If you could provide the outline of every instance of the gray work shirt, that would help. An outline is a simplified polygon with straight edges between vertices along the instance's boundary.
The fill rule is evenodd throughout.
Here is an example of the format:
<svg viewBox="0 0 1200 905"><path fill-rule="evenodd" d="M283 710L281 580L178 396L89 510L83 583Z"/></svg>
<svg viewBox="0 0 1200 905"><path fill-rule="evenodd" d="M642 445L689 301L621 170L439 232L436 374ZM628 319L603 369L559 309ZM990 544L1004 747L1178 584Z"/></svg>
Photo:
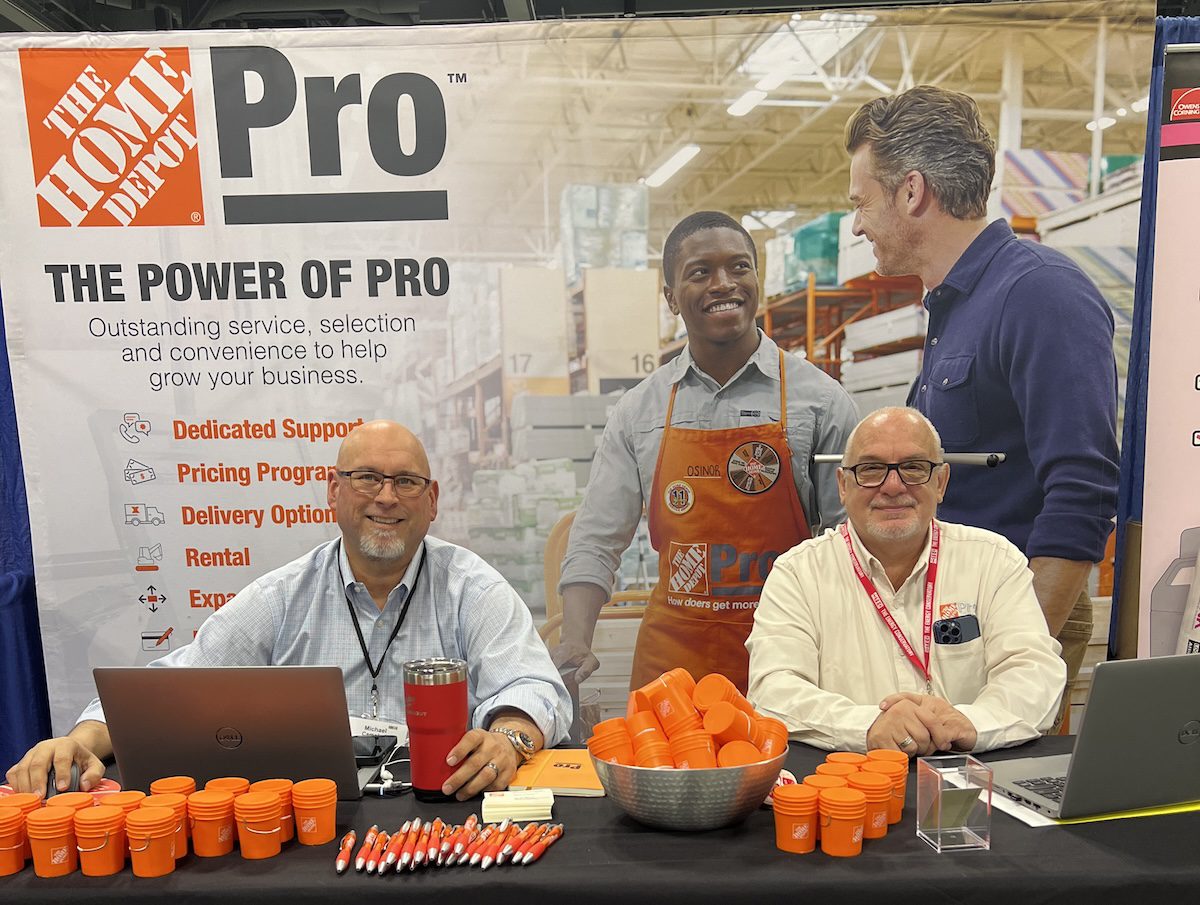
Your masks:
<svg viewBox="0 0 1200 905"><path fill-rule="evenodd" d="M727 429L781 421L778 345L760 331L760 346L743 367L722 386L698 368L688 348L624 395L613 409L596 454L584 499L573 525L561 573L560 588L573 583L593 583L611 594L622 552L628 547L651 490L672 387L678 385L672 418L674 427L707 430ZM843 520L844 514L837 488L835 465L814 465L812 456L819 453L841 454L858 417L855 403L839 383L803 358L785 352L788 445L791 451L793 478L813 536Z"/></svg>

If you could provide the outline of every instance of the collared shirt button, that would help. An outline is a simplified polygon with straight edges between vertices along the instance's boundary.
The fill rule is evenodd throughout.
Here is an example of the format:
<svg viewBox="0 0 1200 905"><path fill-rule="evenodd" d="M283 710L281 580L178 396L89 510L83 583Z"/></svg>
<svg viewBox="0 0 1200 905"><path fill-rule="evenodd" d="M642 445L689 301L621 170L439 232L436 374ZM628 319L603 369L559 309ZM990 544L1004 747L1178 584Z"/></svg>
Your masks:
<svg viewBox="0 0 1200 905"><path fill-rule="evenodd" d="M927 385L923 384L921 387L921 392L926 392L927 388Z"/></svg>
<svg viewBox="0 0 1200 905"><path fill-rule="evenodd" d="M948 384L948 378L944 378L942 382L943 386L944 385Z"/></svg>
<svg viewBox="0 0 1200 905"><path fill-rule="evenodd" d="M931 346L932 345L937 345L938 341L938 337L932 337L930 341Z"/></svg>

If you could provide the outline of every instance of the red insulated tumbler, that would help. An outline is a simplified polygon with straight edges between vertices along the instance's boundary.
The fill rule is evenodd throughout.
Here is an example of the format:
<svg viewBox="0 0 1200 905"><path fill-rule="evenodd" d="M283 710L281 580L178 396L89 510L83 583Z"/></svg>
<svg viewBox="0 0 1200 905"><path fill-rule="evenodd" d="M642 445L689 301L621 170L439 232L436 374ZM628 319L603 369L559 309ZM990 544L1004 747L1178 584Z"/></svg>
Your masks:
<svg viewBox="0 0 1200 905"><path fill-rule="evenodd" d="M432 658L405 662L404 667L404 688L411 763L411 775L414 795L420 801L444 801L449 799L440 789L456 768L446 764L446 757L467 731L468 721L467 698L467 669L465 661L457 659Z"/></svg>

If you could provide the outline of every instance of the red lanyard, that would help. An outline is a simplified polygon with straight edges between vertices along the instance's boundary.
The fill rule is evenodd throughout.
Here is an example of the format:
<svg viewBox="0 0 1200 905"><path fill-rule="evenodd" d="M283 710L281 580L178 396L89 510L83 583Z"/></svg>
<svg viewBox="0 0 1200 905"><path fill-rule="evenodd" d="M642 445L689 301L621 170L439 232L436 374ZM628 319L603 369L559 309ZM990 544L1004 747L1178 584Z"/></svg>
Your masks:
<svg viewBox="0 0 1200 905"><path fill-rule="evenodd" d="M854 550L847 525L843 523L840 530L847 547L855 573L879 615L904 653L925 678L927 693L932 694L931 673L929 667L932 636L933 604L940 544L940 530L935 520L931 522L931 539L923 601L922 639L923 643L923 662L917 655L913 647L883 601L875 585L862 566Z"/></svg>

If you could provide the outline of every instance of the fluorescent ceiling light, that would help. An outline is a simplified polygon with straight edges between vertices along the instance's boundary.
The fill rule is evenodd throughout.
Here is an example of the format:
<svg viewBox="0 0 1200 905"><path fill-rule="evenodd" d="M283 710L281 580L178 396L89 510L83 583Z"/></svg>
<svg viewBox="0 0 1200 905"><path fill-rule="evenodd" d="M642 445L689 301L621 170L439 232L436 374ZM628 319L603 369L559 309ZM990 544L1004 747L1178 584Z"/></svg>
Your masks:
<svg viewBox="0 0 1200 905"><path fill-rule="evenodd" d="M645 179L645 184L653 188L662 186L698 154L701 146L694 144L688 144L681 148L649 175Z"/></svg>
<svg viewBox="0 0 1200 905"><path fill-rule="evenodd" d="M816 76L819 67L823 67L852 42L874 21L875 17L868 14L827 13L817 18L806 18L799 14L795 14L762 42L740 67L740 73L763 83L756 85L761 90L772 90L791 78L801 79Z"/></svg>
<svg viewBox="0 0 1200 905"><path fill-rule="evenodd" d="M751 90L746 92L727 108L727 113L732 116L739 117L745 115L753 109L767 97L767 91L761 90Z"/></svg>
<svg viewBox="0 0 1200 905"><path fill-rule="evenodd" d="M1095 132L1098 127L1101 131L1116 124L1116 119L1109 116L1102 116L1098 120L1089 121L1086 125L1086 130Z"/></svg>
<svg viewBox="0 0 1200 905"><path fill-rule="evenodd" d="M779 210L756 210L742 216L741 225L749 231L764 229L776 229L795 215L795 211Z"/></svg>
<svg viewBox="0 0 1200 905"><path fill-rule="evenodd" d="M1137 113L1142 113L1148 111L1149 101L1148 95L1134 101L1130 105L1131 110Z"/></svg>

